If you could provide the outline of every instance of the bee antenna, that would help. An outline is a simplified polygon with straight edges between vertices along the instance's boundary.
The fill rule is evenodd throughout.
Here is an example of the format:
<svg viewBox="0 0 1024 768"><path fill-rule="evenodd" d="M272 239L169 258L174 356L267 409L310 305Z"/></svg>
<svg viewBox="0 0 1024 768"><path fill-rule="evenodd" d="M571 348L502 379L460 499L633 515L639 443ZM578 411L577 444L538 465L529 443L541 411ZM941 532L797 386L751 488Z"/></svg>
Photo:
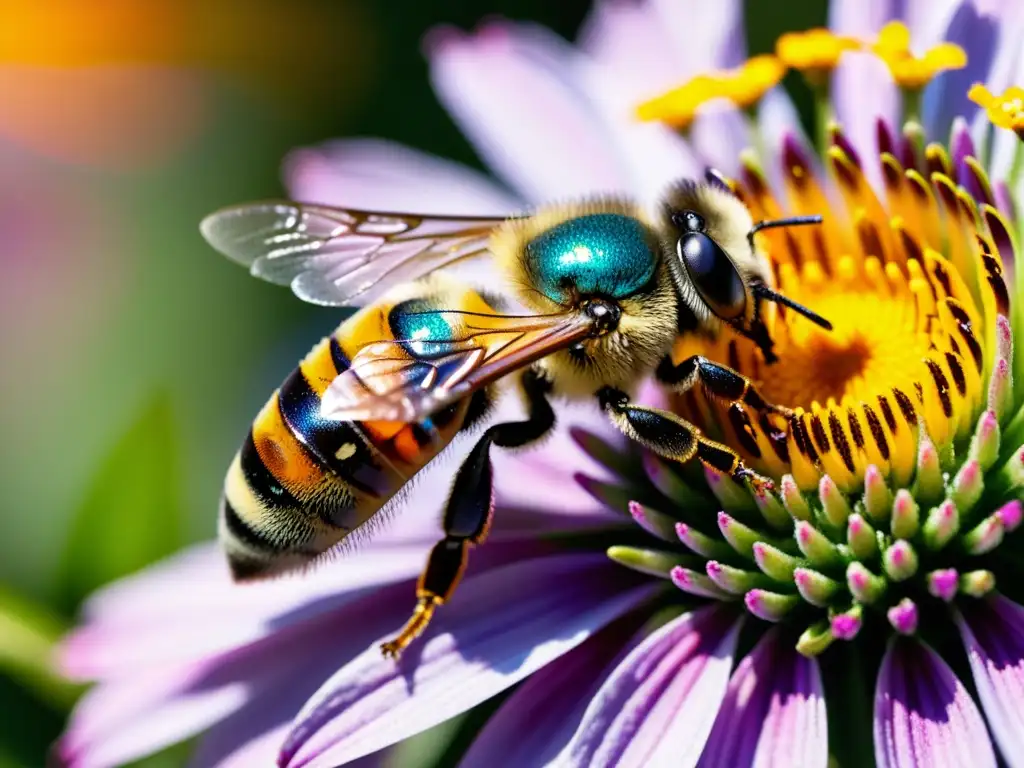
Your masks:
<svg viewBox="0 0 1024 768"><path fill-rule="evenodd" d="M756 297L788 307L824 329L830 331L834 328L829 321L806 307L783 295L772 290L762 283L755 283L752 287L753 292Z"/></svg>
<svg viewBox="0 0 1024 768"><path fill-rule="evenodd" d="M822 216L818 215L811 215L807 216L798 216L772 220L756 222L748 233L747 238L752 250L754 249L754 236L760 231L764 229L792 226L798 226L820 224L822 221Z"/></svg>

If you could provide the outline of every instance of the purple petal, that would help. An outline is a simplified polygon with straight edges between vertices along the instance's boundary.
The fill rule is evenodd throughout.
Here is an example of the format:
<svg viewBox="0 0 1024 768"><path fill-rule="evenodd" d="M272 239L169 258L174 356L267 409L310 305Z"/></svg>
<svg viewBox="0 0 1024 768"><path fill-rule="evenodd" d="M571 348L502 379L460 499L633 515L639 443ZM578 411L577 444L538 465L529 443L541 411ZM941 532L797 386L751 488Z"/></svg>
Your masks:
<svg viewBox="0 0 1024 768"><path fill-rule="evenodd" d="M779 149L787 142L801 149L801 156L808 159L815 171L818 178L822 177L818 153L814 151L812 143L803 130L798 114L790 98L783 87L776 87L767 93L758 107L758 126L766 153L760 158L773 190L780 196L783 190L781 153Z"/></svg>
<svg viewBox="0 0 1024 768"><path fill-rule="evenodd" d="M651 595L659 586L624 573L600 554L569 554L516 563L487 573L464 584L418 643L398 664L383 658L374 646L343 667L312 697L297 718L279 762L284 766L333 766L380 749L464 711L521 680L574 647L609 622Z"/></svg>
<svg viewBox="0 0 1024 768"><path fill-rule="evenodd" d="M155 669L188 663L270 637L286 625L302 622L338 608L361 595L361 589L411 579L421 569L430 544L425 543L408 546L371 546L325 565L311 573L243 586L232 583L225 560L216 547L205 545L184 552L99 592L89 602L85 611L91 620L64 639L60 652L60 663L65 673L78 679L123 678Z"/></svg>
<svg viewBox="0 0 1024 768"><path fill-rule="evenodd" d="M733 105L722 102L710 104L698 114L691 127L692 142L703 167L712 167L731 177L738 177L740 168L739 152L751 144L751 140L748 120L740 110Z"/></svg>
<svg viewBox="0 0 1024 768"><path fill-rule="evenodd" d="M372 591L343 610L276 634L256 644L190 667L160 667L160 672L137 673L98 685L78 703L60 745L60 753L74 766L118 764L167 746L213 726L206 738L213 746L204 747L205 753L218 756L207 763L211 764L267 731L288 724L308 698L328 676L406 618L412 584L397 584Z"/></svg>
<svg viewBox="0 0 1024 768"><path fill-rule="evenodd" d="M243 683L183 693L192 683L201 679L203 672L200 668L167 670L137 677L130 681L97 686L84 695L73 712L66 732L59 741L56 749L63 763L74 768L121 765L157 751L200 732L238 708L247 697Z"/></svg>
<svg viewBox="0 0 1024 768"><path fill-rule="evenodd" d="M878 768L907 768L912 765L933 768L955 768L959 766L996 766L995 757L981 715L966 689L950 668L929 646L909 637L897 637L891 641L879 671L874 708L874 747Z"/></svg>
<svg viewBox="0 0 1024 768"><path fill-rule="evenodd" d="M870 158L878 154L876 125L879 118L890 125L900 125L901 97L884 63L871 53L848 52L843 56L833 75L833 100L836 117L841 124L845 135L862 157ZM877 190L881 184L881 173L877 162L867 162L864 167L865 173ZM865 109L864 104L871 104L871 109Z"/></svg>
<svg viewBox="0 0 1024 768"><path fill-rule="evenodd" d="M525 25L493 22L471 37L449 29L435 34L428 53L435 92L484 160L531 203L604 191L627 191L630 181L627 168L604 127L602 119L573 78L574 60L579 54L549 32Z"/></svg>
<svg viewBox="0 0 1024 768"><path fill-rule="evenodd" d="M947 137L954 118L959 116L971 121L979 107L967 98L967 92L974 82L986 82L999 48L999 19L991 15L980 13L972 3L965 2L960 4L950 21L944 37L949 41L960 45L967 54L967 66L962 69L943 72L934 79L925 90L922 101L922 118L930 138L941 141ZM1011 44L1015 46L1019 45L1019 38L1014 37Z"/></svg>
<svg viewBox="0 0 1024 768"><path fill-rule="evenodd" d="M285 183L292 198L304 201L377 210L398 210L440 214L464 213L505 215L522 207L522 202L482 174L458 163L430 155L393 142L377 139L348 139L294 150L286 158L283 170Z"/></svg>
<svg viewBox="0 0 1024 768"><path fill-rule="evenodd" d="M460 763L460 768L491 768L497 760L506 765L536 766L547 765L570 741L596 689L621 655L636 627L636 622L627 618L615 623L533 674L516 689L487 722Z"/></svg>
<svg viewBox="0 0 1024 768"><path fill-rule="evenodd" d="M773 630L768 633L739 665L733 675L713 729L701 758L701 766L757 766L765 768L807 768L826 765L828 761L826 706L818 663L799 654L791 643L780 640L780 634Z"/></svg>
<svg viewBox="0 0 1024 768"><path fill-rule="evenodd" d="M575 427L586 429L625 454L629 448L621 432L613 428L605 415L594 404L565 404L560 409L556 429L538 446L516 453L498 450L492 451L496 500L501 509L494 514L497 530L522 523L531 525L535 536L538 530L575 529L582 527L606 526L613 521L624 522L622 516L599 504L571 479L578 473L613 482L613 475L583 451L571 436L570 431ZM535 522L521 514L518 520L506 512L508 508L518 510L537 510L537 522L543 522L543 529L538 529ZM521 412L505 411L504 404L501 413L513 419L522 418Z"/></svg>
<svg viewBox="0 0 1024 768"><path fill-rule="evenodd" d="M1003 756L1010 765L1019 766L1024 758L1024 608L1003 597L997 596L985 601L964 601L961 614L957 614L956 618L972 669L975 684L990 728Z"/></svg>
<svg viewBox="0 0 1024 768"><path fill-rule="evenodd" d="M959 6L963 4L963 0L902 0L903 7L896 6L897 10L902 10L902 19L911 32L911 49L920 54L941 41L949 25L950 19Z"/></svg>
<svg viewBox="0 0 1024 768"><path fill-rule="evenodd" d="M829 5L829 27L837 33L871 39L885 24L896 16L898 0L833 0Z"/></svg>
<svg viewBox="0 0 1024 768"><path fill-rule="evenodd" d="M625 90L623 95L637 103L677 85L683 76L683 57L675 48L675 43L658 11L652 2L636 3L619 0L598 0L582 26L576 43L597 66L617 73Z"/></svg>
<svg viewBox="0 0 1024 768"><path fill-rule="evenodd" d="M647 0L648 4L656 11L667 33L675 42L672 51L680 59L682 66L679 76L687 78L712 69L727 68L739 65L745 58L745 40L743 6L742 0L719 0L715 2L702 4L697 13L689 4L672 0Z"/></svg>
<svg viewBox="0 0 1024 768"><path fill-rule="evenodd" d="M632 651L603 684L584 714L583 720L567 750L568 762L573 765L614 765L624 768L628 766L665 765L685 766L695 764L712 725L719 704L725 692L740 624L732 610L715 606L681 616L650 635Z"/></svg>
<svg viewBox="0 0 1024 768"><path fill-rule="evenodd" d="M602 0L596 3L579 36L578 44L597 63L622 74L633 84L632 97L637 101L656 95L702 72L739 65L745 57L742 3L737 0L726 0L704 5L698 13L676 0L648 0L644 2L623 2L619 0Z"/></svg>

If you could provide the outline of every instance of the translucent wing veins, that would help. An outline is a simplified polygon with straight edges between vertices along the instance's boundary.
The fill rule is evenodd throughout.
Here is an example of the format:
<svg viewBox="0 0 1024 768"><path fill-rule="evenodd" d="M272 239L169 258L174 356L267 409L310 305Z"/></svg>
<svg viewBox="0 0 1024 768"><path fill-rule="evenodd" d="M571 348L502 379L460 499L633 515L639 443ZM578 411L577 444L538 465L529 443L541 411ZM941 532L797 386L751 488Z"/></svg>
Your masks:
<svg viewBox="0 0 1024 768"><path fill-rule="evenodd" d="M273 283L291 286L297 296L312 303L341 306L367 304L391 287L485 252L491 231L503 221L494 217L452 217L376 212L279 201L229 207L208 216L201 224L202 234L213 247L235 261L250 268L251 274Z"/></svg>

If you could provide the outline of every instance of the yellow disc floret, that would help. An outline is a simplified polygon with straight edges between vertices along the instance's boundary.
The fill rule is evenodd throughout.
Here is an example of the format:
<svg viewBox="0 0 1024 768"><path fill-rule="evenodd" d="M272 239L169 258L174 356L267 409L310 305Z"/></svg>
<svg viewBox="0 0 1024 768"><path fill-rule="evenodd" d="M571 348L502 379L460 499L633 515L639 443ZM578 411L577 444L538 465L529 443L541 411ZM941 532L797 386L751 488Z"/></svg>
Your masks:
<svg viewBox="0 0 1024 768"><path fill-rule="evenodd" d="M785 65L774 55L761 55L753 57L737 68L698 75L680 86L662 95L641 104L637 109L637 116L644 121L660 121L681 129L690 126L699 108L715 99L726 99L743 108L751 107L769 90L779 83L786 71Z"/></svg>
<svg viewBox="0 0 1024 768"><path fill-rule="evenodd" d="M895 21L887 24L881 31L871 50L885 62L897 84L906 89L919 90L929 83L935 76L944 71L961 69L966 66L967 60L965 51L958 45L947 42L939 43L918 56L910 50L910 32L903 23Z"/></svg>
<svg viewBox="0 0 1024 768"><path fill-rule="evenodd" d="M998 373L996 359L1005 355L1009 299L1002 275L1007 242L992 235L1007 230L994 207L973 200L942 172L933 172L929 184L915 168L903 168L891 154L878 158L886 166L884 198L868 182L858 158L844 151L840 140L824 156L835 183L830 197L808 158L792 147L783 152L783 183L773 191L759 167L744 158L744 179L735 188L755 220L775 220L785 213L825 215L820 227L765 232L759 243L781 293L829 320L829 331L784 308L764 308L778 361L769 366L756 344L728 327L714 337L682 336L672 357L677 361L696 354L725 362L754 382L765 399L795 411L787 426L742 405L723 405L697 394L683 396L678 403L680 414L723 443L741 446L745 461L757 471L776 478L789 473L801 490L814 491L825 474L844 492L858 492L871 465L899 486L912 480L919 456L917 447L923 435L940 453L970 440L982 408L998 408L1008 383L986 383ZM979 186L989 185L982 171Z"/></svg>
<svg viewBox="0 0 1024 768"><path fill-rule="evenodd" d="M1024 139L1024 89L1018 86L1011 86L999 96L993 95L982 83L975 83L968 92L968 97L974 102L985 109L987 117L994 125L1014 131Z"/></svg>
<svg viewBox="0 0 1024 768"><path fill-rule="evenodd" d="M823 28L817 28L804 31L787 33L778 38L775 50L777 56L786 66L800 71L813 82L823 81L829 72L835 68L844 52L862 48L861 41L853 37L837 35L830 30Z"/></svg>

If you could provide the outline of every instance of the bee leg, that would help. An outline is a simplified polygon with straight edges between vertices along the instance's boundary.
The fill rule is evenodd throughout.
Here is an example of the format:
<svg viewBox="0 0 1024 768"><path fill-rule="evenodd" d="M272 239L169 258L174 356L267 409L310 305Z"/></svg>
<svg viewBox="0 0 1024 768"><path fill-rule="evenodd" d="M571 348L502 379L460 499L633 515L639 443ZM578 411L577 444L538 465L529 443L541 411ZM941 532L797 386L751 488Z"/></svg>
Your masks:
<svg viewBox="0 0 1024 768"><path fill-rule="evenodd" d="M711 395L729 403L740 402L758 411L767 411L776 413L788 419L794 414L790 409L767 402L748 378L730 368L711 361L699 355L694 355L674 365L669 357L664 358L654 373L657 379L677 392L685 392L700 382Z"/></svg>
<svg viewBox="0 0 1024 768"><path fill-rule="evenodd" d="M769 490L773 487L770 480L759 475L744 464L739 455L727 446L709 439L702 435L698 428L673 413L660 409L633 405L627 393L606 386L597 392L597 396L602 409L608 412L613 422L626 436L664 458L682 463L689 461L695 457L708 466L731 477L738 482L749 480L758 490Z"/></svg>
<svg viewBox="0 0 1024 768"><path fill-rule="evenodd" d="M417 585L417 604L412 615L398 635L381 646L383 655L394 658L426 629L437 607L449 599L457 586L467 565L469 549L484 540L489 529L493 512L493 472L489 453L492 445L509 448L526 445L545 435L555 424L555 415L547 398L551 385L533 371L527 371L522 377L522 387L529 404L529 415L526 421L497 424L489 427L479 439L457 472L446 506L443 521L445 537L433 547Z"/></svg>

